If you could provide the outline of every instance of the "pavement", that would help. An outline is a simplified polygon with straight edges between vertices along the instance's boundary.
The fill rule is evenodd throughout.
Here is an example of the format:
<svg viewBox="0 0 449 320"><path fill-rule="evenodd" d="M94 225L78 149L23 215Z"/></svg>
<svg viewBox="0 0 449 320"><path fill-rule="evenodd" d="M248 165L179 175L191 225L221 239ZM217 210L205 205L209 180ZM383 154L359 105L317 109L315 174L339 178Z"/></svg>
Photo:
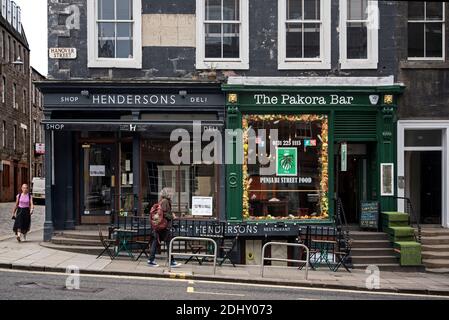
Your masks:
<svg viewBox="0 0 449 320"><path fill-rule="evenodd" d="M42 230L38 230L29 234L28 241L19 243L14 239L7 239L0 242L0 271L16 271L41 272L66 273L67 267L73 267L79 269L81 275L92 275L132 277L143 278L201 281L220 283L238 283L244 285L260 285L319 289L320 288L382 293L403 293L449 297L449 275L439 274L382 271L378 273L364 270L354 270L350 274L343 269L335 273L323 267L315 271L310 270L308 280L304 280L304 270L277 266L267 267L263 279L260 274L260 266L239 265L235 268L229 265L217 267L215 276L213 272L213 268L210 264L201 266L194 262L182 266L169 272L162 256L159 260L160 268L150 268L143 257L140 261L132 261L129 257L123 256L112 261L107 257L102 257L98 259L94 256L85 254L65 252L43 247L40 244L42 240Z"/></svg>
<svg viewBox="0 0 449 320"><path fill-rule="evenodd" d="M11 218L12 214L12 210L14 207L15 203L0 203L0 241L14 237L13 230L12 232L14 222ZM44 225L45 217L45 206L39 205L35 205L35 209L32 216L31 225L31 231L35 231L42 230Z"/></svg>

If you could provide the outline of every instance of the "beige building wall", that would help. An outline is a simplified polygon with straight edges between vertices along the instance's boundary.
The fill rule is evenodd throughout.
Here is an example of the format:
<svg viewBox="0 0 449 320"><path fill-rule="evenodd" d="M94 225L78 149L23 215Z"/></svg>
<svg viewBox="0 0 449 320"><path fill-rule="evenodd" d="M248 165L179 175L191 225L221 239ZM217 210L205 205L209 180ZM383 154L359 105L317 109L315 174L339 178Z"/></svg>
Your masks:
<svg viewBox="0 0 449 320"><path fill-rule="evenodd" d="M142 45L145 47L155 46L156 47L195 47L195 42L196 22L195 15L189 14L144 14L142 20Z"/></svg>

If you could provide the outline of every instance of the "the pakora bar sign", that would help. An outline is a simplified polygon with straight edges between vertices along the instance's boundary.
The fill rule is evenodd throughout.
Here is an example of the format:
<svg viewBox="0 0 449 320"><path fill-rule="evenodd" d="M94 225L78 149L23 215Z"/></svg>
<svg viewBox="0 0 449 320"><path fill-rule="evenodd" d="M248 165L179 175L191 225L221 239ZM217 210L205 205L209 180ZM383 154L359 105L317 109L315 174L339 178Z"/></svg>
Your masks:
<svg viewBox="0 0 449 320"><path fill-rule="evenodd" d="M377 105L380 99L380 95L358 95L326 94L322 95L300 94L270 94L258 93L251 96L251 100L249 103L257 105L302 105L306 106L333 105L344 105L348 106L357 105ZM242 101L242 103L246 103L248 101Z"/></svg>

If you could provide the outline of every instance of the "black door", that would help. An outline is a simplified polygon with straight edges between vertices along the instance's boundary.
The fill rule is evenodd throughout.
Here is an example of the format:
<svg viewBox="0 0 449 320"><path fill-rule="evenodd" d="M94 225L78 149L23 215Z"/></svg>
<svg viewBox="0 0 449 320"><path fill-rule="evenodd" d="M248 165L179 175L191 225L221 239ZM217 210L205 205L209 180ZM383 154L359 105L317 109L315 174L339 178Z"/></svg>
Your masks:
<svg viewBox="0 0 449 320"><path fill-rule="evenodd" d="M428 151L426 152L421 152L421 207L421 222L431 224L441 224L442 202L442 155L441 151Z"/></svg>

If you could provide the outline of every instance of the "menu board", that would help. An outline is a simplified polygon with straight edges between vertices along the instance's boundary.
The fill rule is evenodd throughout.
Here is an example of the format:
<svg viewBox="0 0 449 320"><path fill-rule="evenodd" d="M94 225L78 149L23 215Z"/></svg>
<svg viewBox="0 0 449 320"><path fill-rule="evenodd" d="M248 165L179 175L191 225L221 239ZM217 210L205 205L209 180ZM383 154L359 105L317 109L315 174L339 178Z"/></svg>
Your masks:
<svg viewBox="0 0 449 320"><path fill-rule="evenodd" d="M360 227L366 229L373 229L377 230L378 228L379 214L379 202L375 201L361 201Z"/></svg>

